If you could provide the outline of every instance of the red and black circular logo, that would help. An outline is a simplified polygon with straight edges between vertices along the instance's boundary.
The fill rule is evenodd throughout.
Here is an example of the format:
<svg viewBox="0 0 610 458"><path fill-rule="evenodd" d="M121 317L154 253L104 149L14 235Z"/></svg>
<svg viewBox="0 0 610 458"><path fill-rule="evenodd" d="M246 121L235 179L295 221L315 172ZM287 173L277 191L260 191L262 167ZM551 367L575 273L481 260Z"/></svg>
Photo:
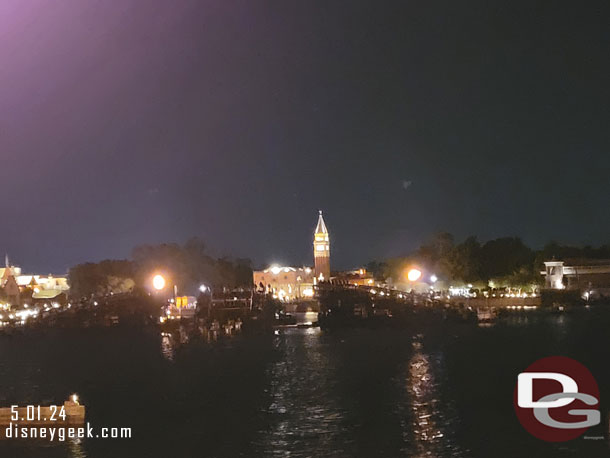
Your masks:
<svg viewBox="0 0 610 458"><path fill-rule="evenodd" d="M584 365L573 359L560 356L553 356L539 359L518 375L518 380L514 392L514 406L518 419L525 429L537 438L552 442L560 442L575 439L585 432L590 427L599 424L601 420L599 409L599 390L593 375Z"/></svg>

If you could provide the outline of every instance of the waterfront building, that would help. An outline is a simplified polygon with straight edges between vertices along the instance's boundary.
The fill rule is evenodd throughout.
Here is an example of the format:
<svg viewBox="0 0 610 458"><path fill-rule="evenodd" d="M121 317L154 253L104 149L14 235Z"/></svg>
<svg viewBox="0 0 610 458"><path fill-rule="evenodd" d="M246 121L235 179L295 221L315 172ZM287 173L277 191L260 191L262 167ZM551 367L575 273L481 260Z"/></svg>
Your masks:
<svg viewBox="0 0 610 458"><path fill-rule="evenodd" d="M548 289L559 289L578 290L588 295L595 296L610 296L610 260L574 259L572 260L568 259L563 261L554 260L545 262L545 270L541 272L545 279L545 287Z"/></svg>
<svg viewBox="0 0 610 458"><path fill-rule="evenodd" d="M354 270L336 273L333 277L333 282L335 283L342 284L340 283L358 286L374 286L375 282L374 277L363 268L359 268Z"/></svg>
<svg viewBox="0 0 610 458"><path fill-rule="evenodd" d="M20 289L18 285L14 276L9 274L4 276L2 285L6 299L7 303L11 305L20 305Z"/></svg>
<svg viewBox="0 0 610 458"><path fill-rule="evenodd" d="M68 278L65 276L55 276L50 274L45 276L37 275L31 275L20 275L15 278L20 288L29 288L36 292L48 290L64 292L69 289Z"/></svg>
<svg viewBox="0 0 610 458"><path fill-rule="evenodd" d="M27 274L23 274L21 267L11 265L6 255L5 260L5 267L0 268L0 286L3 290L8 304L13 305L21 305L31 293L32 299L47 300L51 300L58 297L63 294L65 296L69 288L67 276L62 276Z"/></svg>
<svg viewBox="0 0 610 458"><path fill-rule="evenodd" d="M255 287L260 291L272 294L276 297L284 301L289 301L309 298L313 297L314 293L313 287L316 280L314 276L314 270L310 267L290 267L272 266L267 269L260 271L254 271L253 275Z"/></svg>

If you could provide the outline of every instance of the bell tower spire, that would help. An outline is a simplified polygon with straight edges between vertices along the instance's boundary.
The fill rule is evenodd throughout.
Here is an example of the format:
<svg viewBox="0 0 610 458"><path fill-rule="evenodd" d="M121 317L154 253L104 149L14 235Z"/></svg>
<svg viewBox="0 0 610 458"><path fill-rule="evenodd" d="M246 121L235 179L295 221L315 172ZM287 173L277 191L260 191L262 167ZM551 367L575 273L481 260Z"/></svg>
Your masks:
<svg viewBox="0 0 610 458"><path fill-rule="evenodd" d="M322 215L322 211L320 209L317 225L314 232L314 238L313 242L314 250L315 275L318 280L322 281L330 279L330 245L329 234Z"/></svg>

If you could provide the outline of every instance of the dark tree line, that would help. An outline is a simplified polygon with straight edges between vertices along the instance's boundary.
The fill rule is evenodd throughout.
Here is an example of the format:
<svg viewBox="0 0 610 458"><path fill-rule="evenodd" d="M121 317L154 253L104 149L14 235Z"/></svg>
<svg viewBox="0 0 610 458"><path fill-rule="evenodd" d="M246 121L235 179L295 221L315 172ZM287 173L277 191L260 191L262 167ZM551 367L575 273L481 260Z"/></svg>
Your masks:
<svg viewBox="0 0 610 458"><path fill-rule="evenodd" d="M518 237L502 237L482 243L474 236L468 237L458 244L450 233L439 233L421 246L413 253L407 256L389 259L383 262L375 261L366 266L376 277L399 279L408 267L415 265L435 274L441 279L451 282L458 282L487 285L491 282L497 286L525 287L542 284L540 272L544 267L543 261L555 258L560 260L581 259L610 259L610 244L596 248L588 246L584 247L577 247L562 245L553 241L540 250L534 250L529 247Z"/></svg>
<svg viewBox="0 0 610 458"><path fill-rule="evenodd" d="M127 260L107 260L96 263L79 264L70 269L69 276L72 297L84 297L98 294L121 293L130 292L149 288L152 276L158 273L162 274L171 286L176 285L180 294L195 294L201 284L214 288L250 286L252 282L252 267L249 259L223 257L215 258L208 253L204 244L199 238L192 238L183 245L175 243L152 245L142 245L133 249L131 259Z"/></svg>
<svg viewBox="0 0 610 458"><path fill-rule="evenodd" d="M134 279L136 275L136 271L134 263L128 260L105 260L98 263L87 263L76 265L69 270L69 279L71 294L75 297L80 297L93 295L103 295L111 293L119 293L132 292L136 285Z"/></svg>

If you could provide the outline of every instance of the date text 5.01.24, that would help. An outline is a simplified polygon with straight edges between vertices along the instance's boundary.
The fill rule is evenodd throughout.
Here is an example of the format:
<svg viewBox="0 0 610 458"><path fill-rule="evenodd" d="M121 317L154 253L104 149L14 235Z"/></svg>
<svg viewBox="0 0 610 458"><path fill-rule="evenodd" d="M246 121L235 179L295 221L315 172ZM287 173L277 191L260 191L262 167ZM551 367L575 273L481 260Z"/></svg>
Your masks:
<svg viewBox="0 0 610 458"><path fill-rule="evenodd" d="M15 405L11 407L11 420L14 422L52 422L57 421L62 422L66 420L66 411L64 406L47 406L43 407L30 405L25 407L20 407Z"/></svg>

